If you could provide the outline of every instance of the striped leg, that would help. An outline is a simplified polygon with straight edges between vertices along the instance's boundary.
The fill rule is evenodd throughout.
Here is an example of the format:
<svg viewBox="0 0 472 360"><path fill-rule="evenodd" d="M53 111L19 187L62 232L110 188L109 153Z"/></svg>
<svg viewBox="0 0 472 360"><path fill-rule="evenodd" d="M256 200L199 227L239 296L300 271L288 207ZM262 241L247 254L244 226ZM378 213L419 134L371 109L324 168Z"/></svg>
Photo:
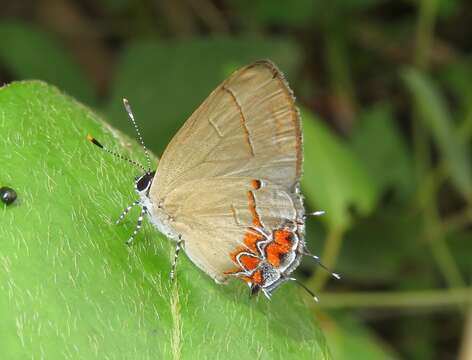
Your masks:
<svg viewBox="0 0 472 360"><path fill-rule="evenodd" d="M139 231L141 227L143 219L144 216L147 210L147 209L144 205L141 210L141 212L138 218L137 223L132 235L131 236L126 242L127 245L131 245L136 235Z"/></svg>
<svg viewBox="0 0 472 360"><path fill-rule="evenodd" d="M119 224L129 212L133 207L139 205L140 203L139 201L135 201L125 209L119 217L115 224Z"/></svg>
<svg viewBox="0 0 472 360"><path fill-rule="evenodd" d="M177 261L180 250L183 243L183 239L182 241L180 234L179 236L179 240L177 241L175 250L174 257L172 264L170 275L170 279L173 280L175 275Z"/></svg>

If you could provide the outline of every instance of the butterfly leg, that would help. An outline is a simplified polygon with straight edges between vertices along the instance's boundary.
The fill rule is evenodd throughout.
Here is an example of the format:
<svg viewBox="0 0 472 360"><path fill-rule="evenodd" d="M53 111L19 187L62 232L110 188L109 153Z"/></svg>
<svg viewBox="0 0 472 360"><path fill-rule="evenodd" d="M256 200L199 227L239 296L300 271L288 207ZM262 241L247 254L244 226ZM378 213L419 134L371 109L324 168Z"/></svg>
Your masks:
<svg viewBox="0 0 472 360"><path fill-rule="evenodd" d="M140 203L139 201L135 201L125 209L121 214L118 219L119 220L116 220L115 224L119 224L129 212L133 207L139 205Z"/></svg>
<svg viewBox="0 0 472 360"><path fill-rule="evenodd" d="M139 231L142 225L142 223L144 216L147 211L147 207L143 206L139 215L135 229L132 234L131 236L126 242L127 245L131 245L136 235Z"/></svg>
<svg viewBox="0 0 472 360"><path fill-rule="evenodd" d="M175 251L170 274L170 279L173 280L175 275L176 265L179 253L183 243L183 241L180 235L179 236L179 240L177 241Z"/></svg>

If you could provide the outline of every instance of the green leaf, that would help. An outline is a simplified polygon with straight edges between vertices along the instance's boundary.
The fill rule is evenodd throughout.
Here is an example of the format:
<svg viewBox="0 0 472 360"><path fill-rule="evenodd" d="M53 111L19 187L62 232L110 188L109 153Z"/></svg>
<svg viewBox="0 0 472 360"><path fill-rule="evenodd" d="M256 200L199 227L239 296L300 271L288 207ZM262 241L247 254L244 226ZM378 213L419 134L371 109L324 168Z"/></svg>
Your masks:
<svg viewBox="0 0 472 360"><path fill-rule="evenodd" d="M107 114L114 125L131 135L133 131L122 107L121 97L127 97L133 107L138 123L142 126L146 142L159 155L183 123L204 100L231 72L244 65L261 58L271 58L284 72L292 73L298 63L299 55L297 48L290 43L282 40L247 38L216 38L214 39L197 39L170 44L144 43L134 44L125 51L117 68L118 77L113 87L111 99L107 107Z"/></svg>
<svg viewBox="0 0 472 360"><path fill-rule="evenodd" d="M378 194L378 190L365 168L350 148L339 140L331 131L309 112L303 110L302 114L304 131L304 152L305 156L304 173L302 180L302 186L309 202L317 208L326 211L326 218L331 226L345 229L350 225L352 218L349 208L353 207L362 214L366 215L372 211L375 205Z"/></svg>
<svg viewBox="0 0 472 360"><path fill-rule="evenodd" d="M104 11L107 12L114 14L112 13L124 12L132 7L136 8L140 8L138 4L133 4L131 0L103 0L100 4ZM130 17L126 20L130 21Z"/></svg>
<svg viewBox="0 0 472 360"><path fill-rule="evenodd" d="M438 15L442 18L446 18L451 17L457 15L460 11L463 4L460 0L439 0L438 3L439 4L438 9Z"/></svg>
<svg viewBox="0 0 472 360"><path fill-rule="evenodd" d="M402 351L403 359L434 359L437 355L437 349L432 345L437 339L437 324L434 317L422 314L422 316L418 314L418 316L405 317L397 326L396 332L398 335L398 342L402 344L401 351ZM418 280L414 279L414 288L418 290Z"/></svg>
<svg viewBox="0 0 472 360"><path fill-rule="evenodd" d="M218 285L194 266L184 255L179 259L176 282L169 281L170 262L174 246L146 222L132 247L123 244L134 228L137 214L132 213L121 227L113 223L124 207L137 198L133 188L133 176L140 173L128 163L112 157L86 141L85 135L90 132L110 148L135 159L142 148L99 120L90 110L46 84L39 82L19 82L0 88L1 165L0 183L16 189L19 199L10 206L0 206L2 245L0 249L0 325L2 357L10 359L29 358L35 353L49 359L73 358L78 359L244 359L256 357L270 359L288 356L299 359L328 359L329 354L322 334L312 320L299 288L290 283L275 293L272 302L263 298L249 299L247 287L239 281L232 281L229 286Z"/></svg>
<svg viewBox="0 0 472 360"><path fill-rule="evenodd" d="M386 104L379 104L364 111L361 115L358 124L352 135L352 141L353 149L362 161L368 170L371 178L377 182L380 192L384 192L389 189L396 189L401 195L405 196L411 193L413 189L411 180L413 176L409 152L395 124L392 112L392 108Z"/></svg>
<svg viewBox="0 0 472 360"><path fill-rule="evenodd" d="M426 74L412 68L402 71L402 77L408 89L411 93L415 104L421 116L421 119L431 132L434 139L440 151L453 183L466 197L472 196L472 175L471 160L466 146L455 133L454 124L444 98L435 84Z"/></svg>
<svg viewBox="0 0 472 360"><path fill-rule="evenodd" d="M453 62L452 62L441 68L439 75L441 82L446 89L453 94L459 103L458 107L454 109L454 114L460 113L462 115L468 112L471 107L472 91L472 59L466 57L462 57Z"/></svg>
<svg viewBox="0 0 472 360"><path fill-rule="evenodd" d="M332 16L335 9L335 14L339 15L344 13L347 14L354 11L362 11L386 1L384 0L338 0L332 1L328 4L322 0L299 0L295 1L277 0L263 0L257 1L243 0L239 0L232 3L236 13L240 16L242 22L248 22L252 21L256 24L299 27L304 26L312 26L314 22L323 22L327 20L327 13Z"/></svg>
<svg viewBox="0 0 472 360"><path fill-rule="evenodd" d="M243 22L249 18L265 25L282 25L295 26L299 27L305 25L309 25L315 15L316 1L310 0L287 1L283 0L264 0L255 2L247 0L234 1L232 5L237 8L237 12L241 17Z"/></svg>
<svg viewBox="0 0 472 360"><path fill-rule="evenodd" d="M346 233L342 249L339 256L337 271L343 274L348 274L349 279L359 284L365 284L370 287L374 284L391 285L403 280L399 276L411 263L416 265L415 271L409 271L416 274L417 270L424 261L429 262L428 253L424 251L424 244L417 240L421 235L422 218L405 208L386 207L380 209L370 216L357 222L355 227Z"/></svg>
<svg viewBox="0 0 472 360"><path fill-rule="evenodd" d="M328 313L323 313L321 324L325 332L334 359L341 360L361 359L364 360L392 360L398 358L390 348L384 343L369 329L353 316L347 316L340 314L336 314L332 318Z"/></svg>
<svg viewBox="0 0 472 360"><path fill-rule="evenodd" d="M468 279L472 274L472 263L470 260L470 255L472 251L472 243L470 240L470 229L467 228L463 229L458 229L452 232L447 235L447 241L455 260L462 272L462 273L467 274Z"/></svg>
<svg viewBox="0 0 472 360"><path fill-rule="evenodd" d="M58 86L79 99L89 104L95 103L96 99L93 87L79 67L58 41L51 35L41 30L20 22L6 21L0 23L0 63L8 69L13 74L16 79L36 79L43 80Z"/></svg>

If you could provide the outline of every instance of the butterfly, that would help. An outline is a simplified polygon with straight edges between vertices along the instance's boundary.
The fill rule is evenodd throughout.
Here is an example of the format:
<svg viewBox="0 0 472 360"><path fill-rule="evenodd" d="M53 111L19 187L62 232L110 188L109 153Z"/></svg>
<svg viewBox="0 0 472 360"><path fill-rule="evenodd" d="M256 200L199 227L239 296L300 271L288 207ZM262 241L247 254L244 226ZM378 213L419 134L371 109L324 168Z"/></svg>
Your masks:
<svg viewBox="0 0 472 360"><path fill-rule="evenodd" d="M224 283L231 277L241 278L249 287L251 294L263 293L267 298L283 283L296 280L291 274L299 265L304 255L312 257L322 266L319 257L309 252L304 239L306 215L322 215L320 211L305 215L300 185L303 163L301 120L293 94L283 75L271 61L262 60L239 69L215 89L183 125L167 146L159 162L157 171L151 170L151 161L128 101L124 99L125 108L134 126L147 158L147 168L108 149L90 135L91 142L116 156L124 158L145 171L135 180L135 190L140 197L123 211L118 221L119 223L134 206L142 208L136 227L127 243L131 243L141 227L143 219L146 215L159 231L177 243L170 275L174 277L177 260L181 247L193 263L218 283ZM303 287L317 300L316 296L300 282L296 282ZM331 273L336 279L339 274Z"/></svg>

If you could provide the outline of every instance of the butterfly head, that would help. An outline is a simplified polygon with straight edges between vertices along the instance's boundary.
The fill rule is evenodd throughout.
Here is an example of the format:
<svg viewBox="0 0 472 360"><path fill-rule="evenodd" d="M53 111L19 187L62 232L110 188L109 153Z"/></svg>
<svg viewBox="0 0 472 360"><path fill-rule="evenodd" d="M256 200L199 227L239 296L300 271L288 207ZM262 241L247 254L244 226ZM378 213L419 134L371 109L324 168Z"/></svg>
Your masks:
<svg viewBox="0 0 472 360"><path fill-rule="evenodd" d="M147 172L142 175L135 178L135 190L141 197L146 196L150 193L149 192L151 186L155 175L155 171L150 171L152 172Z"/></svg>

